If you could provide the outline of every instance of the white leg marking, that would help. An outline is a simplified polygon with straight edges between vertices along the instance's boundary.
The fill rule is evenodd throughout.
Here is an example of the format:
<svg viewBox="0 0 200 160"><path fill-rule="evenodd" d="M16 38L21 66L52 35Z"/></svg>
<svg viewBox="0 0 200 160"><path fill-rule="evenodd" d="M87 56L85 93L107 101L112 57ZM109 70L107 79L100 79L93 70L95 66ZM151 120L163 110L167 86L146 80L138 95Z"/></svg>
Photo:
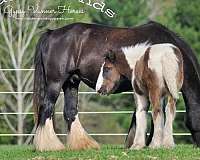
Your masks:
<svg viewBox="0 0 200 160"><path fill-rule="evenodd" d="M65 149L64 145L61 142L56 135L53 127L53 123L52 119L49 119L49 117L46 121L44 126L39 126L36 131L36 135L34 137L33 143L34 143L36 150L43 151L50 151L61 150Z"/></svg>
<svg viewBox="0 0 200 160"><path fill-rule="evenodd" d="M69 133L67 137L67 144L69 148L69 149L73 150L90 149L90 148L99 149L100 147L98 143L91 137L88 135L82 126L79 120L79 118L77 114L75 121L72 123L70 132Z"/></svg>
<svg viewBox="0 0 200 160"><path fill-rule="evenodd" d="M145 96L141 96L135 93L135 99L137 107L136 114L136 129L135 138L132 146L131 149L140 149L144 147L145 147L146 127L147 129L147 109L148 105L147 98Z"/></svg>
<svg viewBox="0 0 200 160"><path fill-rule="evenodd" d="M105 63L106 62L104 62L101 67L97 81L96 86L96 91L100 90L101 87L103 83L103 67Z"/></svg>
<svg viewBox="0 0 200 160"><path fill-rule="evenodd" d="M164 118L163 113L162 111L158 113L156 119L155 121L154 119L154 132L153 136L152 141L149 146L151 148L157 148L161 147L163 138L164 122Z"/></svg>
<svg viewBox="0 0 200 160"><path fill-rule="evenodd" d="M167 148L174 147L175 143L174 144L173 133L173 123L175 116L175 109L176 109L174 106L174 112L173 114L170 110L170 106L169 101L166 107L166 120L164 130L163 146Z"/></svg>

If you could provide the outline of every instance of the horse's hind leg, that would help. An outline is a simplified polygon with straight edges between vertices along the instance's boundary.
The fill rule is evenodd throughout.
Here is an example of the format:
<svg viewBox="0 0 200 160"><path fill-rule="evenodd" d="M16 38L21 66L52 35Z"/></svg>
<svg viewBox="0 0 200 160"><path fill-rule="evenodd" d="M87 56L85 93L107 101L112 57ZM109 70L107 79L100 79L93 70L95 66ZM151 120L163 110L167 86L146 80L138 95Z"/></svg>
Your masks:
<svg viewBox="0 0 200 160"><path fill-rule="evenodd" d="M46 92L44 100L44 102L40 108L39 113L38 125L36 130L36 134L34 138L34 143L37 150L42 151L46 151L61 150L65 148L56 135L54 130L53 123L53 119L52 121L54 110L54 106L58 97L60 92L61 86L60 82L52 82L48 83Z"/></svg>
<svg viewBox="0 0 200 160"><path fill-rule="evenodd" d="M80 81L78 77L75 75L71 77L69 81L66 81L64 85L63 86L65 100L64 113L64 117L68 125L68 129L67 144L70 150L77 150L93 148L97 149L100 148L97 142L88 135L82 126L79 120L78 113L78 107L77 109L78 101L78 89Z"/></svg>
<svg viewBox="0 0 200 160"><path fill-rule="evenodd" d="M168 102L166 108L166 120L164 128L164 135L163 142L163 146L169 148L174 146L175 144L174 145L173 132L173 122L175 117L176 105L175 105L176 103L172 96L169 96L168 98Z"/></svg>

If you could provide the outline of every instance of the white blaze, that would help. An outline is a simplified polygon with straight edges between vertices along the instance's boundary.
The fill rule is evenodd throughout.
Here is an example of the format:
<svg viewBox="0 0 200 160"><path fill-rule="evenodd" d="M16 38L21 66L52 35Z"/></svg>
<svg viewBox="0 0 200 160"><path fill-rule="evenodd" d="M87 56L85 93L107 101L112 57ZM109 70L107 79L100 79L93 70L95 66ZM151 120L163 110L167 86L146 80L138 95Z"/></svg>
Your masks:
<svg viewBox="0 0 200 160"><path fill-rule="evenodd" d="M104 62L101 67L101 69L99 73L99 74L96 85L96 91L100 90L101 87L103 83L103 69L105 62Z"/></svg>

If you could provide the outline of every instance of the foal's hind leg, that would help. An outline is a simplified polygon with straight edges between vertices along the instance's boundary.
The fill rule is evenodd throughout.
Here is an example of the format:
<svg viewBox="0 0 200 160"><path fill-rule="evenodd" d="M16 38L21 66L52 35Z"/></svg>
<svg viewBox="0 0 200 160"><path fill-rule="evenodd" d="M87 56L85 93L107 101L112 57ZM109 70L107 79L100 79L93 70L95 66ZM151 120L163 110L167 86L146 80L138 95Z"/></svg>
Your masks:
<svg viewBox="0 0 200 160"><path fill-rule="evenodd" d="M135 139L136 125L136 114L134 111L134 114L132 116L131 124L129 128L128 134L125 141L125 148L129 148L133 145L134 137Z"/></svg>
<svg viewBox="0 0 200 160"><path fill-rule="evenodd" d="M79 120L78 113L78 106L77 108L78 102L78 92L79 82L80 84L79 78L74 75L75 76L72 76L70 80L66 82L63 86L65 100L64 113L64 117L68 125L68 132L67 141L67 145L71 150L75 150L88 149L92 148L99 149L100 147L97 142L88 135L82 126Z"/></svg>
<svg viewBox="0 0 200 160"><path fill-rule="evenodd" d="M158 148L162 145L163 133L164 123L164 119L163 112L161 108L161 99L160 94L158 90L152 90L150 93L150 98L152 105L152 112L154 127L154 132L152 140L149 146L151 148Z"/></svg>
<svg viewBox="0 0 200 160"><path fill-rule="evenodd" d="M165 124L164 131L163 146L169 148L174 146L175 144L174 145L173 132L173 123L175 116L176 107L175 103L176 103L174 98L171 96L168 97L168 102L166 108L166 120Z"/></svg>
<svg viewBox="0 0 200 160"><path fill-rule="evenodd" d="M136 108L136 131L134 141L132 147L131 145L131 149L140 149L144 147L145 147L146 127L147 129L147 117L148 105L148 101L146 96L137 94L136 92L135 94L135 98L137 110Z"/></svg>
<svg viewBox="0 0 200 160"><path fill-rule="evenodd" d="M53 125L53 119L52 121L54 110L54 106L59 95L61 87L60 82L51 82L47 84L47 89L44 100L44 104L40 107L39 114L38 125L36 130L36 134L34 137L34 144L37 150L42 151L48 151L61 150L65 148L64 146L58 138L55 133Z"/></svg>

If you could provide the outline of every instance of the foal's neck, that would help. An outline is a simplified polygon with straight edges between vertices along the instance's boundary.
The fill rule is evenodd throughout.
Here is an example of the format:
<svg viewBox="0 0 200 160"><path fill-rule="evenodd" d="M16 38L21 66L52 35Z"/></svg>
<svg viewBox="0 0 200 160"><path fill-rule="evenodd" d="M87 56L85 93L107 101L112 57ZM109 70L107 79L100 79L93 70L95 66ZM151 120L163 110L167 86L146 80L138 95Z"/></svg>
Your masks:
<svg viewBox="0 0 200 160"><path fill-rule="evenodd" d="M125 59L126 63L128 66L125 67L130 69L126 70L126 75L129 80L132 80L133 76L134 76L135 68L137 61L139 61L141 57L145 54L145 50L146 51L149 46L150 48L150 44L146 43L140 43L142 44L138 44L134 46L123 47L122 50L122 51L124 54Z"/></svg>
<svg viewBox="0 0 200 160"><path fill-rule="evenodd" d="M132 76L132 70L129 65L126 59L124 54L122 54L118 55L118 57L116 63L115 62L118 72L119 70L120 74L124 76L130 80L131 80Z"/></svg>
<svg viewBox="0 0 200 160"><path fill-rule="evenodd" d="M127 64L128 65L123 65L123 68L121 68L121 71L120 71L122 75L123 75L129 80L133 79L132 78L132 72L133 72L129 65Z"/></svg>

